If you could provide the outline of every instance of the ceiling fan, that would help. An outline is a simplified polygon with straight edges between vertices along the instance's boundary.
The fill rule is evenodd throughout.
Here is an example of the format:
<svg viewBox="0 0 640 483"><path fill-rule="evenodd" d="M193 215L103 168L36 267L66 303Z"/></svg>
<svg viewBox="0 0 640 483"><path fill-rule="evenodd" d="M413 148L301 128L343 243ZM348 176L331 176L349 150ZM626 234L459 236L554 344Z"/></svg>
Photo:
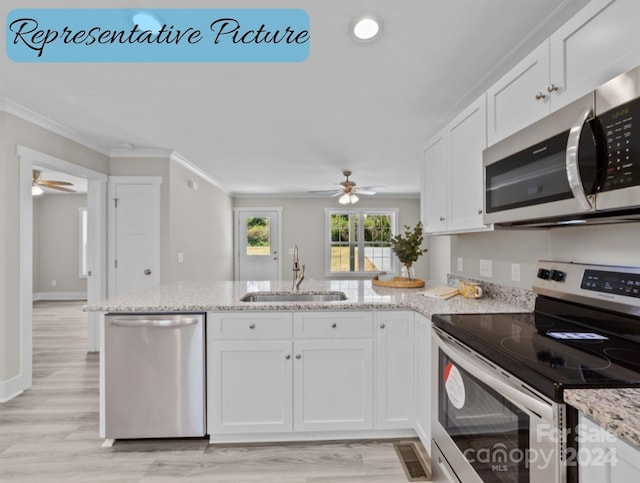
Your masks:
<svg viewBox="0 0 640 483"><path fill-rule="evenodd" d="M339 203L344 204L355 204L359 199L357 195L372 195L376 194L376 189L382 189L382 186L376 186L358 187L355 182L349 179L352 174L351 170L344 170L343 173L346 179L339 183L340 187L335 190L330 190L310 191L310 193L333 193L332 197L340 196Z"/></svg>
<svg viewBox="0 0 640 483"><path fill-rule="evenodd" d="M41 179L41 171L34 169L32 172L32 195L39 195L43 193L42 187L44 187L56 190L67 192L77 192L74 190L67 187L69 186L73 186L73 183L65 181L47 180Z"/></svg>

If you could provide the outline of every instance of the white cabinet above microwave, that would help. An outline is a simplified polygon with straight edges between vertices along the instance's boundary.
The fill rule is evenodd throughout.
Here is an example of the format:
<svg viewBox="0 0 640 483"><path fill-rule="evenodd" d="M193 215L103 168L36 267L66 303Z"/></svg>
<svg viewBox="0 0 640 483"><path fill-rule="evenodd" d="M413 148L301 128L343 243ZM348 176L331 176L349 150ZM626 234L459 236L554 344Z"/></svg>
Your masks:
<svg viewBox="0 0 640 483"><path fill-rule="evenodd" d="M564 106L610 79L640 64L640 3L636 0L593 0L536 49L513 68L487 91L488 145L493 144L540 119L559 108Z"/></svg>

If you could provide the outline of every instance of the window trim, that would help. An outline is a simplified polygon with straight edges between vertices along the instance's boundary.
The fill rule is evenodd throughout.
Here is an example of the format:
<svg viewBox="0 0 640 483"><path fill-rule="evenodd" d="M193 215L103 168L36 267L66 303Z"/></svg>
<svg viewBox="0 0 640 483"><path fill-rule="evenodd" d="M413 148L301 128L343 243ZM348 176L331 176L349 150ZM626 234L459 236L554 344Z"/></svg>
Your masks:
<svg viewBox="0 0 640 483"><path fill-rule="evenodd" d="M359 271L355 272L337 272L331 271L331 215L336 214L358 214L359 216L368 215L392 215L391 230L391 234L395 235L397 231L399 212L399 208L352 208L326 207L325 210L325 276L329 278L371 278L376 272ZM397 266L396 257L392 253L391 264L391 272L395 273ZM357 238L364 245L364 238L363 233L364 227L364 223L359 223L359 230L363 230Z"/></svg>

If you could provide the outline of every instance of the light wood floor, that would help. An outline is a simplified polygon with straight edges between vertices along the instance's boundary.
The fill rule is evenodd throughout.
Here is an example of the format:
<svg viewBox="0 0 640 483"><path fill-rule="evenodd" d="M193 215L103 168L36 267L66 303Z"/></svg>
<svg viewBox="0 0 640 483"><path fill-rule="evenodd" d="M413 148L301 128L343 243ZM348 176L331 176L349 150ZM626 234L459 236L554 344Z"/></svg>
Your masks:
<svg viewBox="0 0 640 483"><path fill-rule="evenodd" d="M209 446L207 440L167 440L118 442L111 448L102 448L98 433L98 355L86 353L86 315L80 310L84 302L36 302L33 311L33 387L23 394L0 406L0 482L150 482L311 483L403 483L407 480L390 441L362 441L345 443Z"/></svg>

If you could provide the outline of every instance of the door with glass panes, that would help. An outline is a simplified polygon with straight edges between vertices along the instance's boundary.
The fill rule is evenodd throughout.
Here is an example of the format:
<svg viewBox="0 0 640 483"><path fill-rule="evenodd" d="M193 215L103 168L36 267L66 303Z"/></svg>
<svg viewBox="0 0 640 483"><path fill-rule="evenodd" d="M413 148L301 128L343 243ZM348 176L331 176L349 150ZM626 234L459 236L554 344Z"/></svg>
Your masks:
<svg viewBox="0 0 640 483"><path fill-rule="evenodd" d="M280 233L280 226L281 209L265 209L261 210L236 208L235 212L236 230L236 280L247 281L281 280Z"/></svg>

